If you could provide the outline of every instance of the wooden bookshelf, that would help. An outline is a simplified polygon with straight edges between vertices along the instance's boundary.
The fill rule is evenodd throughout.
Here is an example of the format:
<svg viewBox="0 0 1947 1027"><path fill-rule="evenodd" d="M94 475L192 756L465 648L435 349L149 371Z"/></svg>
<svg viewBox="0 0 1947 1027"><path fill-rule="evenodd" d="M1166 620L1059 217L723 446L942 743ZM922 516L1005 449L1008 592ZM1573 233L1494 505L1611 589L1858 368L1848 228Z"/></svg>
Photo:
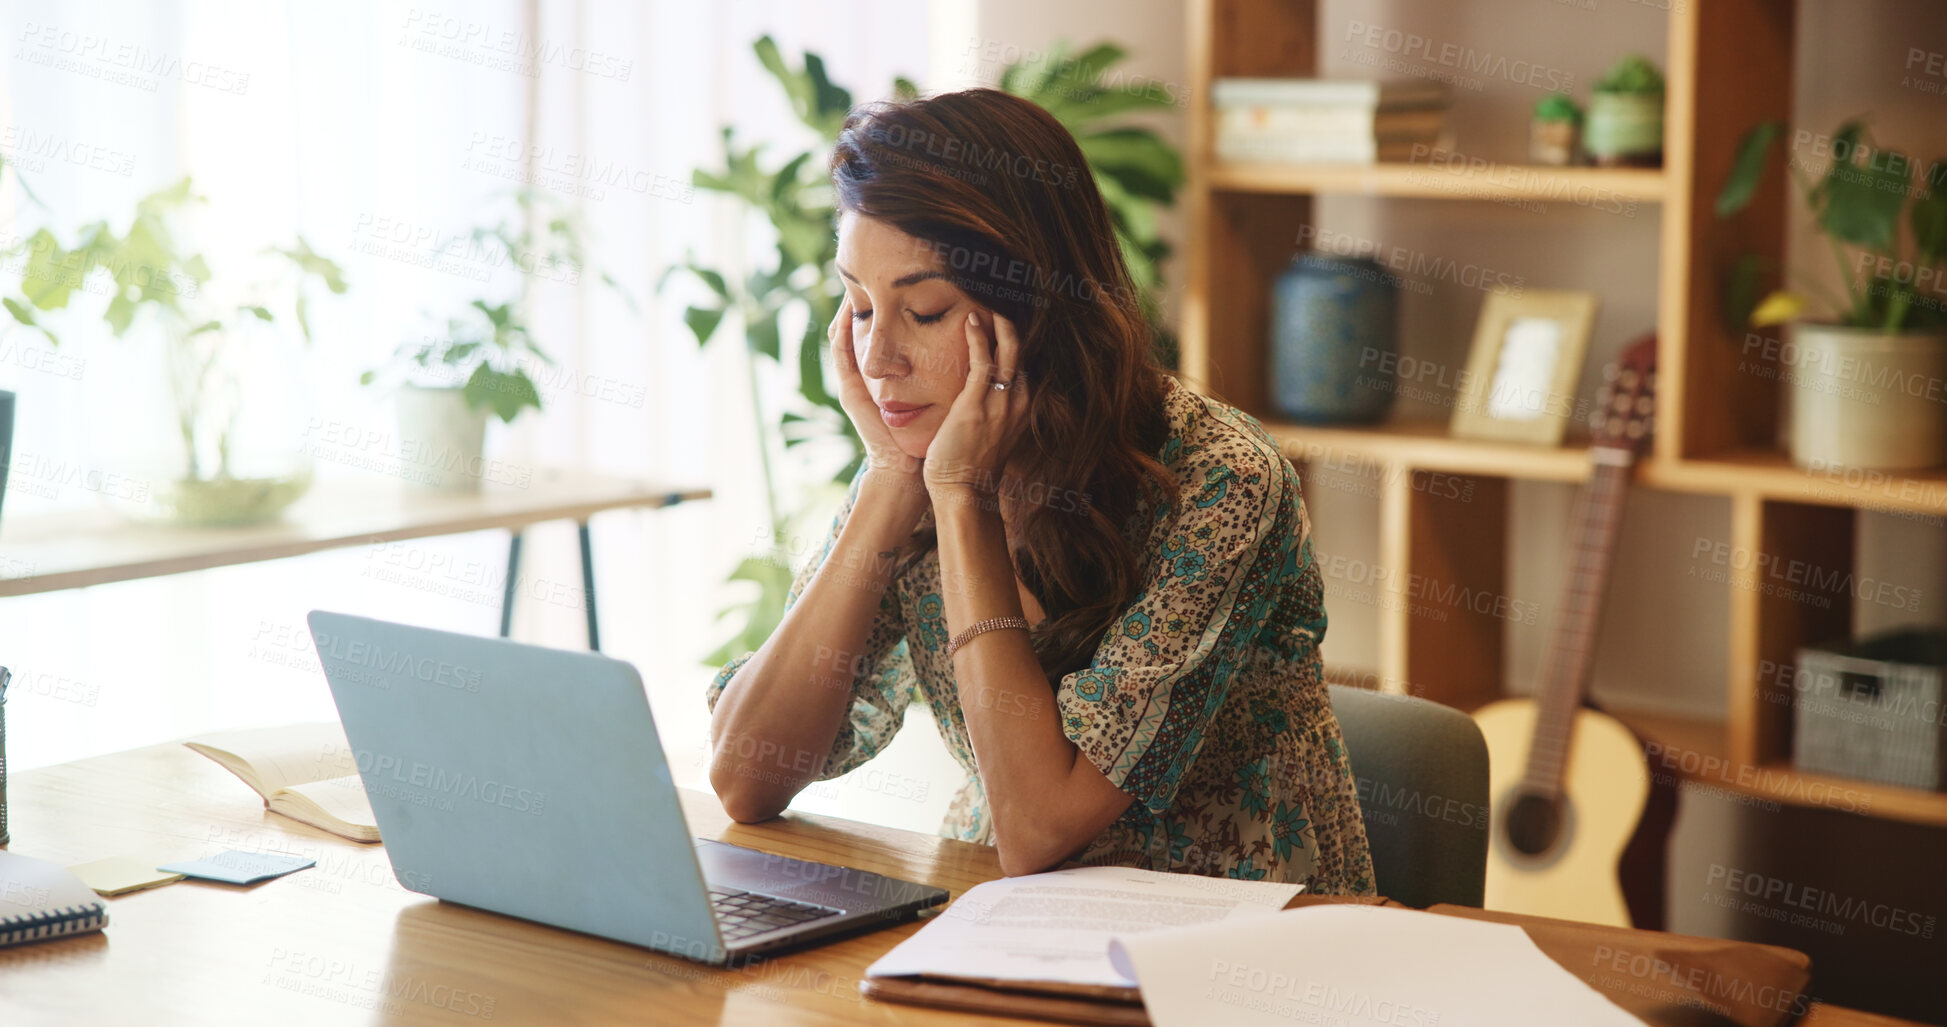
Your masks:
<svg viewBox="0 0 1947 1027"><path fill-rule="evenodd" d="M1348 194L1436 201L1541 200L1582 189L1656 205L1659 233L1656 275L1659 414L1653 453L1638 468L1640 485L1722 497L1732 506L1732 545L1850 577L1860 511L1947 518L1947 468L1914 474L1806 471L1777 450L1780 376L1753 372L1719 310L1718 275L1735 255L1753 251L1782 266L1789 196L1780 170L1769 170L1749 207L1735 218L1718 219L1713 206L1744 131L1762 119L1789 119L1796 26L1793 0L1696 0L1668 12L1664 168L1653 170L1500 166L1463 176L1429 161L1361 166L1228 165L1215 159L1211 83L1219 77L1315 75L1320 30L1317 0L1191 0L1187 23L1190 89L1184 296L1179 365L1186 380L1257 416L1304 475L1310 465L1376 467L1380 562L1402 580L1414 575L1500 591L1507 580L1509 481L1581 482L1591 471L1585 442L1545 447L1454 439L1443 422L1409 421L1366 426L1293 425L1275 414L1267 390L1270 284L1296 253L1294 225L1311 223L1315 194ZM1792 706L1759 673L1794 661L1797 646L1848 634L1853 606L1845 593L1811 604L1768 589L1756 569L1732 570L1727 585L1732 620L1723 722L1625 714L1640 731L1732 767L1695 783L1780 803L1825 804L1806 798L1841 787L1868 798L1855 813L1947 827L1947 794L1798 773L1790 768ZM1335 680L1416 693L1465 709L1501 696L1504 624L1491 617L1414 618L1406 595L1388 595L1379 607L1377 667L1330 672ZM1461 475L1471 492L1466 503L1444 501L1429 475Z"/></svg>

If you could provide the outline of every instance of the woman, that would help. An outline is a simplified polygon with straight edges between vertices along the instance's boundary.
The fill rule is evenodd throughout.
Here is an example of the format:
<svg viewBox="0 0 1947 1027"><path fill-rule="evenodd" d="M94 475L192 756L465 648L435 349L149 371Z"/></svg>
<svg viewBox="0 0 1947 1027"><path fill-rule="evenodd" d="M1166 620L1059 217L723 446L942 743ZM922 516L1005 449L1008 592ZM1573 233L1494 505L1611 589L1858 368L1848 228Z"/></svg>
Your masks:
<svg viewBox="0 0 1947 1027"><path fill-rule="evenodd" d="M777 815L806 784L852 771L888 745L917 689L968 777L941 833L995 846L1007 875L1039 872L1072 860L1247 879L1302 881L1319 893L1372 893L1367 839L1317 651L1327 623L1295 471L1254 419L1186 388L1160 369L1105 207L1074 139L1040 106L991 89L974 89L901 103L868 105L848 117L830 164L840 211L836 261L846 296L829 332L839 395L867 450L820 554L798 574L782 622L760 650L728 663L712 682L713 784L730 816L747 823Z"/></svg>

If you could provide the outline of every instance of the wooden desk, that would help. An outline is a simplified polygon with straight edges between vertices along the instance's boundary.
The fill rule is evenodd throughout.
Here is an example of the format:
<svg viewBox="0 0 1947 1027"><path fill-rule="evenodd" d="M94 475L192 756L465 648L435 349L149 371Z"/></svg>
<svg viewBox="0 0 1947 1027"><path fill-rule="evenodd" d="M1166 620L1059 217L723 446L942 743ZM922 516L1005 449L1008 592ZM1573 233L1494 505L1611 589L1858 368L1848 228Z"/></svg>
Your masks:
<svg viewBox="0 0 1947 1027"><path fill-rule="evenodd" d="M440 902L399 888L380 847L349 842L264 811L249 789L213 763L171 743L21 773L8 783L14 851L67 865L124 853L169 861L244 847L295 851L318 859L317 867L246 889L192 880L109 900L111 922L105 933L0 950L0 1021L11 1027L46 1024L509 1024L857 1024L1023 1023L863 1000L856 985L866 966L919 926L908 924L782 957L740 970L717 970L621 944ZM730 823L712 795L684 792L692 832L764 850L865 869L961 891L1001 874L992 848L831 818L794 814L756 827ZM1817 1006L1803 1022L1829 1027L1900 1022Z"/></svg>

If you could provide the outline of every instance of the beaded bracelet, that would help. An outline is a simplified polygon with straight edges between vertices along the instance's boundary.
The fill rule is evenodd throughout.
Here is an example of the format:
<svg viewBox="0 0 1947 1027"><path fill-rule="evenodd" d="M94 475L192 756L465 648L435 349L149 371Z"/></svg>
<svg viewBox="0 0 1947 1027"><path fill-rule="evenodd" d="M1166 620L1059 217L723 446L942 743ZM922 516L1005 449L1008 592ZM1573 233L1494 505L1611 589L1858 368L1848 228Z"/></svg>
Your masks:
<svg viewBox="0 0 1947 1027"><path fill-rule="evenodd" d="M1005 628L1018 628L1029 631L1031 625L1021 616L1003 616L980 621L970 625L948 643L945 654L950 660L956 651L977 635L993 630Z"/></svg>

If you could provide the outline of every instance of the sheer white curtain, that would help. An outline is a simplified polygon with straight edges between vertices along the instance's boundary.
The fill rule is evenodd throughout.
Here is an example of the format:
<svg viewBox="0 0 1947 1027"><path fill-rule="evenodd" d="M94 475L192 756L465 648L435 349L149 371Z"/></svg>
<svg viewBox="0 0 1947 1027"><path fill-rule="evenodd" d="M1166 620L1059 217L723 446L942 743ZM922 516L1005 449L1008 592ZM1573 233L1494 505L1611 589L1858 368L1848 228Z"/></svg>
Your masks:
<svg viewBox="0 0 1947 1027"><path fill-rule="evenodd" d="M655 278L687 253L727 271L766 257L770 243L734 204L688 187L691 168L718 164L723 123L782 159L810 141L749 46L769 33L794 65L808 47L860 101L882 95L896 73L928 81L927 19L910 4L857 0L824 4L510 0L464 4L97 1L57 4L1 3L0 149L47 208L28 203L10 178L0 206L8 234L49 226L71 243L77 226L102 218L122 229L138 197L187 173L208 201L196 218L197 239L218 259L300 235L346 268L352 291L313 308L316 341L303 356L308 425L383 434L394 431L389 397L356 381L403 341L424 338L473 297L506 298L524 285L513 267L425 267L427 253L503 209L508 189L526 181L578 206L591 230L590 264L611 272L636 306L584 274L578 283L528 280L538 337L560 364L541 383L545 414L489 428L489 455L518 465L583 467L711 486L716 499L660 512L615 512L594 520L604 649L641 667L680 781L702 777L704 655L723 634L713 614L730 596L723 575L758 543L765 528L742 350L728 324L721 344L700 352L681 320L686 284L657 296ZM505 533L486 532L0 601L0 661L18 674L8 702L8 754L19 769L220 728L333 716L302 622L315 606L481 633L498 628L498 589L465 586L502 575ZM126 340L110 339L83 295L57 351L9 324L0 335L0 387L21 394L16 453L87 468L105 439L156 429L152 415L101 398L166 386L142 381ZM535 585L515 616L516 637L571 647L582 644L581 611L571 592L579 574L571 527L531 531L523 573ZM5 520L50 515L99 501L88 488L25 480L17 458ZM348 456L317 461L319 479L371 474ZM0 556L32 560L0 527ZM845 805L829 787L807 801ZM927 789L942 800L954 781Z"/></svg>

